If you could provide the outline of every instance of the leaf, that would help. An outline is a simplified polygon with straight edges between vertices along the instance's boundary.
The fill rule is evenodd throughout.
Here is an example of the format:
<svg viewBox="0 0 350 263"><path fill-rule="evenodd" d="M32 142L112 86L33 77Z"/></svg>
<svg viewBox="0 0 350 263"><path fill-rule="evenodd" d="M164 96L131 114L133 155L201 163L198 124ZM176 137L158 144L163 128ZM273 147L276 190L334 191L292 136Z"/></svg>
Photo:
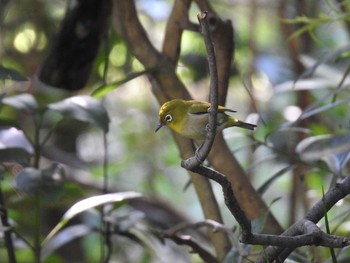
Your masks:
<svg viewBox="0 0 350 263"><path fill-rule="evenodd" d="M10 127L10 128L7 127L3 129L0 129L0 148L21 148L21 149L26 151L28 154L32 154L34 151L32 144L30 143L28 139L25 135L23 131L14 127ZM11 122L6 122L3 124L11 124Z"/></svg>
<svg viewBox="0 0 350 263"><path fill-rule="evenodd" d="M329 61L333 61L337 59L344 53L350 51L350 45L345 45L347 46L340 47L336 49L333 51L327 52L326 55L325 55L319 59L317 61L313 66L306 69L295 81L295 82L301 79L311 76L321 64L323 64Z"/></svg>
<svg viewBox="0 0 350 263"><path fill-rule="evenodd" d="M310 137L303 140L297 145L296 149L296 153L298 153L301 159L307 162L311 162L321 160L327 156L332 155L344 153L350 151L350 133L345 134L331 135L322 135Z"/></svg>
<svg viewBox="0 0 350 263"><path fill-rule="evenodd" d="M23 93L15 96L7 97L2 100L3 104L5 104L19 110L23 110L34 111L38 110L38 105L35 99L32 95L27 93Z"/></svg>
<svg viewBox="0 0 350 263"><path fill-rule="evenodd" d="M99 101L89 96L83 95L85 96L77 96L73 97L54 103L48 105L48 109L61 113L65 117L76 119L83 121L88 122L97 126L107 133L109 126L109 117L107 111Z"/></svg>
<svg viewBox="0 0 350 263"><path fill-rule="evenodd" d="M131 191L129 192L123 192L100 195L95 196L87 198L78 202L68 209L60 221L48 235L43 242L44 245L74 217L79 214L88 210L95 207L110 203L116 203L131 199L137 198L141 196L141 194L136 192Z"/></svg>
<svg viewBox="0 0 350 263"><path fill-rule="evenodd" d="M65 177L65 172L62 166L56 163L55 163L46 169L41 170L30 167L23 169L16 177L16 185L18 189L30 195L40 194L40 197L45 200L51 201L58 198L63 188Z"/></svg>
<svg viewBox="0 0 350 263"><path fill-rule="evenodd" d="M3 148L5 149L0 149L0 162L15 162L23 164L29 164L29 163L31 156L27 151L22 148Z"/></svg>
<svg viewBox="0 0 350 263"><path fill-rule="evenodd" d="M104 96L111 91L118 88L121 85L133 79L143 75L152 71L151 69L147 69L139 72L134 72L127 75L126 78L123 79L115 82L100 86L92 92L92 96L96 98L100 98Z"/></svg>
<svg viewBox="0 0 350 263"><path fill-rule="evenodd" d="M276 173L266 181L263 185L258 188L258 193L261 195L263 195L273 183L273 182L279 178L287 172L293 168L294 168L294 165L288 165L288 166L283 168Z"/></svg>
<svg viewBox="0 0 350 263"><path fill-rule="evenodd" d="M18 122L17 121L17 120L12 119L5 116L0 116L0 128L6 128L11 127L15 128L20 129L20 126Z"/></svg>
<svg viewBox="0 0 350 263"><path fill-rule="evenodd" d="M7 80L24 81L28 81L28 78L24 76L15 70L8 68L4 67L0 65L0 80Z"/></svg>
<svg viewBox="0 0 350 263"><path fill-rule="evenodd" d="M56 250L70 242L74 240L75 239L82 237L88 234L92 231L91 227L90 227L86 225L80 224L78 225L70 226L64 229L53 238L46 243L42 248L41 255L41 259L42 261Z"/></svg>
<svg viewBox="0 0 350 263"><path fill-rule="evenodd" d="M38 192L39 187L40 189L41 183L41 171L32 167L28 167L24 169L16 176L16 188L28 194L33 195Z"/></svg>
<svg viewBox="0 0 350 263"><path fill-rule="evenodd" d="M295 127L290 127L286 126L288 127L283 127L278 130L271 132L266 139L267 145L268 146L272 148L276 151L277 150L282 152L286 154L294 152L295 147L297 144L299 140L299 134L308 134L310 131L307 129ZM285 157L285 155L280 154L279 158L280 157ZM288 140L285 139L288 138Z"/></svg>
<svg viewBox="0 0 350 263"><path fill-rule="evenodd" d="M333 173L336 175L341 176L343 175L342 172L344 168L347 164L350 159L350 152L343 152L345 153L341 153L332 155L324 156L322 159Z"/></svg>
<svg viewBox="0 0 350 263"><path fill-rule="evenodd" d="M331 103L329 103L323 106L313 109L309 110L305 110L300 116L297 121L303 120L312 116L320 113L343 104L350 102L350 97Z"/></svg>
<svg viewBox="0 0 350 263"><path fill-rule="evenodd" d="M237 262L241 262L239 261L242 257L239 252L241 252L236 249L237 248L232 247L231 249L226 255L222 263L228 263Z"/></svg>

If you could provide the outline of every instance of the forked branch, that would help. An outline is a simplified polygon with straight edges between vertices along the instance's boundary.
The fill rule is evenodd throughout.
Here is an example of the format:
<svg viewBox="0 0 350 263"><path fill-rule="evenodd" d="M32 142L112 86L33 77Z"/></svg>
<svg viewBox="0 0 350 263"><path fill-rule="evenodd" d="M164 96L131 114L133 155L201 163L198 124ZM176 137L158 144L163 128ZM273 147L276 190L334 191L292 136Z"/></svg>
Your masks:
<svg viewBox="0 0 350 263"><path fill-rule="evenodd" d="M324 213L323 206L325 205L328 211L334 204L350 192L350 179L345 179L343 184L336 185L336 189L332 189L325 195L325 200L317 203L303 219L298 221L288 229L281 235L253 234L251 231L251 223L240 206L233 192L231 185L226 176L214 170L207 167L202 164L208 155L214 142L216 131L216 119L218 104L218 82L214 48L212 43L207 20L207 12L201 12L198 16L200 26L205 42L208 54L209 71L211 76L210 89L210 97L211 106L209 110L208 130L206 139L202 145L196 152L194 156L181 162L182 167L188 170L199 174L215 181L221 185L226 205L241 227L242 233L242 243L269 246L275 247L269 247L257 262L270 262L276 259L280 253L285 252L284 254L288 255L296 248L301 246L312 245L336 248L344 247L350 243L349 239L327 234L317 227L316 223L323 217Z"/></svg>

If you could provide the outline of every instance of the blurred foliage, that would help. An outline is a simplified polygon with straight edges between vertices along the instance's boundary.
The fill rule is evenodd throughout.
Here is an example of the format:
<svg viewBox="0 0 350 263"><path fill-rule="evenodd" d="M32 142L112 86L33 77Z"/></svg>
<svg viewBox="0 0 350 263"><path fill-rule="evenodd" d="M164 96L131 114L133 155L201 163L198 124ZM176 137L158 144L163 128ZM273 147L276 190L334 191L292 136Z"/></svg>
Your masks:
<svg viewBox="0 0 350 263"><path fill-rule="evenodd" d="M118 262L165 262L170 258L176 258L178 262L201 262L197 256L189 255L188 250L160 237L159 231L185 220L197 221L202 219L202 213L194 192L190 186L184 190L189 180L187 174L179 167L180 157L169 132L153 133L157 123L158 106L152 96L146 74L150 69L146 69L132 55L125 44L112 29L96 60L88 87L82 93L103 99L98 101L87 95L67 94L51 89L39 88L35 75L56 33L68 1L34 1L14 0L0 2L0 89L1 93L0 130L1 191L4 197L1 204L7 208L11 225L15 226L16 236L14 240L17 262L34 262L35 249L57 224L67 223L67 227L56 233L56 243L51 243L49 248L42 246L44 262L98 262L104 252L98 244L104 243L99 232L102 223L101 214L106 219L113 234L111 238L113 245L112 257ZM225 137L232 150L246 170L254 186L260 189L274 214L285 227L305 213L309 207L322 197L322 188L326 189L349 173L349 85L349 33L350 1L302 1L307 6L304 13L298 12L296 1L289 2L286 17L280 17L281 1L255 1L247 4L243 1L214 1L213 5L223 19L231 19L235 27L236 48L227 103L227 107L235 109L239 118L249 121L259 119L259 127L253 136L247 136L239 130L231 129L225 131ZM181 61L176 71L196 99L206 99L206 87L209 83L204 45L200 34L185 31L182 40ZM161 47L162 35L173 1L150 1L138 1L139 16L155 46ZM115 192L136 191L154 200L154 203L121 202L105 199L103 208L83 207L84 212L64 222L64 214L81 200L103 194L104 173L108 173L108 190ZM331 233L347 236L349 231L349 201L346 197L327 214ZM329 251L323 248L301 248L301 253L306 257L296 262L325 261L330 258ZM251 246L241 247L238 241L227 257L227 262L254 251ZM236 224L225 207L221 192L217 185L213 185L227 224L230 228ZM335 251L340 263L349 261L350 255L347 249ZM309 49L300 44L297 56L291 52L292 41L306 41ZM62 186L62 176L53 171L58 162L65 168L66 180ZM7 258L3 237L1 237L0 262L6 262ZM211 249L202 231L195 237ZM38 194L54 190L38 204ZM199 10L193 4L189 16L194 19ZM302 65L302 70L296 70L296 60ZM286 33L283 26L289 26L293 31ZM296 212L292 213L292 202L296 202ZM106 151L109 165L104 166ZM297 168L299 172L296 184L294 179ZM297 193L296 200L292 200L293 193ZM65 116L74 120L68 123ZM61 141L70 145L69 150Z"/></svg>

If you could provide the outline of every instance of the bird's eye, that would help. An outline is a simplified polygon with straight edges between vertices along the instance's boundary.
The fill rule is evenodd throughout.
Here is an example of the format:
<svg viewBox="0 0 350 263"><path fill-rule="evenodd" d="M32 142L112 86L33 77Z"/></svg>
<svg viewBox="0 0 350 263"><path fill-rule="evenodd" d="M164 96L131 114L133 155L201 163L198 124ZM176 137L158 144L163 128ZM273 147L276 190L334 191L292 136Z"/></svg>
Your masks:
<svg viewBox="0 0 350 263"><path fill-rule="evenodd" d="M167 116L166 114L165 120L168 122L172 121L172 117L169 113Z"/></svg>

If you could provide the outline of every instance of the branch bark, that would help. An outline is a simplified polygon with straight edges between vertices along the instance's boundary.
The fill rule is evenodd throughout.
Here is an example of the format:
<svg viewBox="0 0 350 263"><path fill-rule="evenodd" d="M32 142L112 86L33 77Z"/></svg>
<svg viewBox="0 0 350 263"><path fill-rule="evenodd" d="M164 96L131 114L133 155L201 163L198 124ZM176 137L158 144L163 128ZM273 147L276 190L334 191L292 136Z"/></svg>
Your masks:
<svg viewBox="0 0 350 263"><path fill-rule="evenodd" d="M284 235L274 235L256 234L252 233L251 223L240 206L232 190L231 185L226 176L204 166L202 164L210 150L214 140L216 131L216 116L218 104L218 88L216 70L216 64L211 60L215 60L207 19L206 12L202 12L198 17L200 22L201 28L207 48L209 64L209 70L212 77L210 85L210 98L213 99L209 112L209 127L205 141L196 153L195 156L183 161L182 166L187 169L211 179L219 183L222 187L226 205L241 227L242 233L242 242L250 244L263 245L273 245L290 251L297 247L309 245L320 245L330 247L343 247L349 244L349 240L343 237L329 235L321 231L311 219L319 219L323 217L324 213L323 205L326 205L327 212L338 200L338 195L342 198L346 191L330 191L328 196L329 203L325 204L323 200L315 205L314 213L307 214L305 219L299 221L290 228L294 236ZM264 260L271 260L271 258L265 256Z"/></svg>
<svg viewBox="0 0 350 263"><path fill-rule="evenodd" d="M213 43L211 38L210 33L209 25L207 17L207 11L202 11L197 17L201 27L201 32L203 35L207 52L209 68L210 78L210 89L209 96L211 105L208 110L209 115L207 128L208 130L206 138L204 142L196 152L194 156L188 159L181 162L181 166L187 170L191 170L199 165L204 162L208 155L211 149L215 139L217 122L218 102L218 80L216 60Z"/></svg>
<svg viewBox="0 0 350 263"><path fill-rule="evenodd" d="M324 206L327 212L340 200L342 199L350 193L350 177L348 176L341 183L337 184L328 191L324 196L324 200L320 200L308 211L303 220L306 220L316 224L324 217ZM265 262L267 258L272 261L277 259L282 260L288 257L293 250L294 249L288 249L281 247L267 247L261 255L261 256L257 263L261 263ZM282 235L285 236L294 236L298 234L297 227L294 226L299 223L297 222L286 230ZM349 240L344 238L344 246L349 243ZM331 244L329 244L329 247L332 247Z"/></svg>

